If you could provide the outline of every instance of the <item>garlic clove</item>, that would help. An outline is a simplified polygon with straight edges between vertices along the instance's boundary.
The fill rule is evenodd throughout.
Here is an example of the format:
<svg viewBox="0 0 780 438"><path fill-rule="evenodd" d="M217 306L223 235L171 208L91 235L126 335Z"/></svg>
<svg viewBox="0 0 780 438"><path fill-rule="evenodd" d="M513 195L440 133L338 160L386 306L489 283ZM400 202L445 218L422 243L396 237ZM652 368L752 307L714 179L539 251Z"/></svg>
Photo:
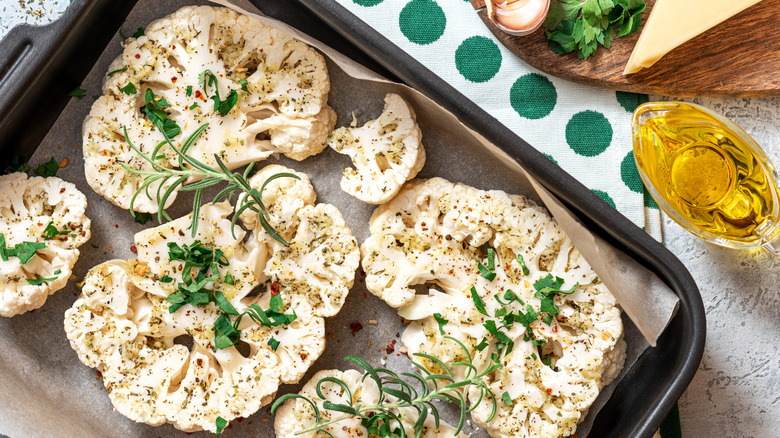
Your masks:
<svg viewBox="0 0 780 438"><path fill-rule="evenodd" d="M504 1L486 0L486 6L489 18L500 30L511 35L520 36L527 35L535 31L541 26L545 19L550 5L550 0L502 0Z"/></svg>

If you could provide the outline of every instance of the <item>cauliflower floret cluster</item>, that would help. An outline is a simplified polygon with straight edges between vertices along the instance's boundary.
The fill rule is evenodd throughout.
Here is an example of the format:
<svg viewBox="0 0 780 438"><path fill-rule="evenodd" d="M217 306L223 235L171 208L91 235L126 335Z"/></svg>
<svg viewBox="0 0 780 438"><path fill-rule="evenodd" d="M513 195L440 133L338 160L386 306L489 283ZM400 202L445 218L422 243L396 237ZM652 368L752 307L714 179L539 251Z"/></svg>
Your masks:
<svg viewBox="0 0 780 438"><path fill-rule="evenodd" d="M90 220L85 213L87 205L86 197L72 184L55 177L28 177L23 172L0 176L0 186L4 188L0 193L0 316L9 317L40 308L51 294L63 288L71 275L73 267L79 256L78 248L90 238Z"/></svg>
<svg viewBox="0 0 780 438"><path fill-rule="evenodd" d="M342 127L332 133L328 139L328 145L336 151L349 156L356 169L345 169L341 184L342 190L364 202L375 204L385 203L398 193L404 183L415 177L425 164L426 156L421 140L422 135L416 120L414 111L403 98L395 94L388 94L385 98L384 109L378 119L371 120L359 128L355 119L350 127Z"/></svg>
<svg viewBox="0 0 780 438"><path fill-rule="evenodd" d="M103 94L94 104L82 127L86 178L92 188L118 206L129 209L132 196L142 183L142 178L124 169L151 170L153 166L129 146L125 138L125 128L130 141L158 165L170 168L178 166L178 157L169 146L158 147L165 139L163 130L179 148L199 126L207 123L208 127L188 149L187 154L211 166L216 166L215 154L232 169L267 157L276 151L297 160L319 153L326 147L327 136L336 123L335 112L326 104L330 85L324 58L316 50L284 33L257 20L229 9L206 6L184 8L149 25L142 36L125 40L123 53L110 66L103 88ZM135 200L134 209L141 212L157 212L156 193L161 182L163 193L171 181L158 181ZM167 201L173 202L176 192Z"/></svg>
<svg viewBox="0 0 780 438"><path fill-rule="evenodd" d="M371 235L361 248L368 289L399 310L399 314L412 321L402 338L410 353L426 352L449 364L467 359L462 349L445 335L460 340L469 350L475 365L482 370L494 359L504 366L486 378L498 401L497 417L487 423L492 404L484 399L471 416L494 437L570 436L603 387L616 377L623 364L625 352L620 311L614 298L549 214L527 198L498 191L484 191L438 178L409 182L391 202L378 208L370 220ZM417 296L411 286L426 283L438 287ZM473 401L479 394L467 394Z"/></svg>
<svg viewBox="0 0 780 438"><path fill-rule="evenodd" d="M342 416L342 412L325 409L323 405L325 401L337 404L345 404L349 396L342 386L326 381L320 386L324 399L318 396L316 386L324 378L334 378L343 381L348 387L352 397L352 405L372 406L377 404L380 393L374 380L355 370L325 370L317 372L304 386L299 394L314 402L318 407L322 421ZM313 407L305 400L294 398L286 401L277 411L274 425L277 438L324 438L329 436L335 438L373 437L361 423L361 419L354 417L326 426L323 432L310 432L302 434L295 433L315 425L315 417ZM420 437L427 438L469 438L465 433L454 434L455 428L442 420L437 429L433 416L427 416ZM404 408L392 408L391 412L399 417L405 430L406 436L416 436L413 426L418 418L415 408L406 407ZM393 403L397 399L386 395L385 404Z"/></svg>
<svg viewBox="0 0 780 438"><path fill-rule="evenodd" d="M228 203L206 204L201 208L196 236L191 237L192 214L135 235L138 259L108 261L92 269L85 278L81 296L65 314L65 327L69 341L83 363L98 369L115 409L131 419L153 425L169 423L184 431L216 430L216 420L249 416L271 400L281 383L297 383L325 347L324 317L338 313L359 263L359 247L335 206L314 204L313 190L305 175L298 174L301 191L290 191L283 206L281 197L269 196L281 193L290 178L282 178L269 182L266 204L270 211L290 213L296 224L285 229L294 250L272 245L261 227L249 232L236 228L234 237L229 216L234 210ZM278 271L278 265L313 278L305 281ZM265 181L251 180L258 187ZM300 203L288 197L301 196ZM328 223L326 228L311 225ZM268 168L258 174L268 176ZM276 166L279 171L293 171Z"/></svg>

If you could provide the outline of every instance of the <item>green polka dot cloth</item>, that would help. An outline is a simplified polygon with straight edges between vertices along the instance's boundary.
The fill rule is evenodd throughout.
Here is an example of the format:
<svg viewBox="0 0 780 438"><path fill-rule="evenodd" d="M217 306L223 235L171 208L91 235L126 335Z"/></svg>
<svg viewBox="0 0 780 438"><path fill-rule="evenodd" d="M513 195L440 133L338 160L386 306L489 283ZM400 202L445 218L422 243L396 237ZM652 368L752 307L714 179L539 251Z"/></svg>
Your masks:
<svg viewBox="0 0 780 438"><path fill-rule="evenodd" d="M512 54L491 34L467 0L336 0L341 4L476 103L638 225L660 240L661 236L660 214L653 200L645 191L634 162L631 141L631 114L638 105L647 100L647 96L579 85L537 71Z"/></svg>

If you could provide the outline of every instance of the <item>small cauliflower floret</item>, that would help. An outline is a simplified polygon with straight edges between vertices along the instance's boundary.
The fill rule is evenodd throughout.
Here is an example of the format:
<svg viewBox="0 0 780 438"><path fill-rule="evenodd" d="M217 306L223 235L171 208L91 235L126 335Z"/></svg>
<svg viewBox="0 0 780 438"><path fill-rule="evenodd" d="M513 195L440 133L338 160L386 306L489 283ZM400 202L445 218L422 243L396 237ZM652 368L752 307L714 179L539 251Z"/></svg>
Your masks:
<svg viewBox="0 0 780 438"><path fill-rule="evenodd" d="M0 176L0 229L2 258L0 256L0 316L9 317L40 308L49 296L65 286L79 255L78 248L90 238L90 220L85 214L87 204L86 197L72 184L55 177L28 177L23 172Z"/></svg>
<svg viewBox="0 0 780 438"><path fill-rule="evenodd" d="M274 164L265 167L256 173L249 181L251 187L259 190L268 179L277 174L288 173L296 175L299 179L288 177L282 177L269 181L262 190L262 200L269 214L269 224L285 239L289 240L300 223L297 214L300 209L308 205L314 205L316 198L314 189L307 175L283 166ZM246 209L240 217L243 224L249 229L259 229L258 217L256 213ZM271 243L270 236L264 233L255 235L259 237L269 237L267 243ZM242 194L241 199L246 195Z"/></svg>
<svg viewBox="0 0 780 438"><path fill-rule="evenodd" d="M203 124L209 124L187 151L188 155L214 167L217 155L231 170L278 152L297 160L319 153L326 147L327 135L336 123L335 113L327 104L327 94L330 87L325 60L316 50L284 33L248 16L241 15L231 9L191 5L148 25L143 36L125 40L123 53L111 64L103 86L103 96L97 99L83 125L85 172L92 188L118 206L130 209L132 197L144 179L126 169L151 170L153 166L128 145L125 135L141 152L161 166L171 168L180 165L176 153L167 145L157 148L166 138L154 123L157 118L164 118L165 128L177 148ZM157 212L157 182L134 200L133 209L142 212ZM175 189L166 202L171 204L177 195ZM148 117L150 106L154 107L155 118Z"/></svg>
<svg viewBox="0 0 780 438"><path fill-rule="evenodd" d="M414 110L397 94L388 94L385 98L384 109L379 118L368 122L359 128L354 120L350 127L342 127L330 134L327 144L334 150L351 158L355 169L345 169L341 184L342 190L366 203L379 204L387 202L397 193L405 182L415 177L425 164L426 155L421 140L422 134L416 122Z"/></svg>
<svg viewBox="0 0 780 438"><path fill-rule="evenodd" d="M347 403L348 394L342 387L331 382L323 382L321 389L324 399L318 396L316 388L318 382L325 378L335 378L343 381L350 390L353 405L372 406L378 402L380 393L374 380L354 370L341 371L336 369L319 371L304 386L299 394L313 401L318 407L321 417L324 421L342 416L342 412L328 410L323 407L325 401L338 404ZM286 401L277 411L274 426L277 438L323 438L327 437L344 438L367 437L371 436L359 418L354 417L325 426L324 431L296 434L297 431L307 429L315 424L315 417L313 407L305 400L294 398ZM424 423L422 438L468 438L463 432L455 435L455 428L442 420L437 429L433 416L428 416ZM400 418L407 437L415 435L413 426L418 418L415 408L392 408L391 411ZM385 404L393 403L398 399L386 394ZM393 422L393 427L399 426Z"/></svg>
<svg viewBox="0 0 780 438"><path fill-rule="evenodd" d="M272 238L261 227L256 213L246 210L241 216L242 223L253 232L258 244L266 247L269 256L263 272L273 282L278 284L283 301L306 316L327 317L335 315L341 308L353 283L355 272L360 262L360 250L358 244L337 208L329 204L315 204L316 196L307 175L278 165L270 165L258 172L249 182L258 191L271 176L281 173L293 173L301 179L285 177L270 180L263 190L263 201L269 213L269 223L290 245L286 247Z"/></svg>
<svg viewBox="0 0 780 438"><path fill-rule="evenodd" d="M343 305L349 290L353 284L355 272L360 262L360 251L357 243L336 207L329 204L318 204L314 206L307 206L298 211L298 217L300 224L288 247L280 247L273 254L265 268L265 274L280 284L280 292L285 303L289 303L294 308L319 317L328 317L336 315Z"/></svg>
<svg viewBox="0 0 780 438"><path fill-rule="evenodd" d="M495 191L484 191L436 178L408 182L395 198L375 211L370 224L371 235L361 247L368 289L399 310L399 314L412 322L401 337L410 354L423 352L435 356L448 365L467 359L458 344L444 336L458 339L468 350L476 367L485 369L495 354L502 367L484 378L498 398L497 417L487 423L493 403L483 398L471 417L495 438L571 436L602 389L618 375L626 356L622 322L616 300L600 281L587 262L547 212L528 199ZM430 282L442 290L431 289L428 295L417 295L410 286ZM472 403L476 403L480 392L472 388L467 395ZM425 359L424 364L435 369L438 365Z"/></svg>

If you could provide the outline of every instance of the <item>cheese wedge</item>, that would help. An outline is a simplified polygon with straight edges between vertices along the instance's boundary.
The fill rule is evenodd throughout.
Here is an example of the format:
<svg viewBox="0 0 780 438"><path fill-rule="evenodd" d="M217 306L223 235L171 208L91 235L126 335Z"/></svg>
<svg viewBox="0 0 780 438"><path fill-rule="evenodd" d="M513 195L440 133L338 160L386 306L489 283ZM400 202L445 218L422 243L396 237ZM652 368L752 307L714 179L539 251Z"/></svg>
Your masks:
<svg viewBox="0 0 780 438"><path fill-rule="evenodd" d="M762 0L657 0L651 11L649 18L631 55L623 74L630 74L651 66L667 53L673 49L749 7L756 4Z"/></svg>

